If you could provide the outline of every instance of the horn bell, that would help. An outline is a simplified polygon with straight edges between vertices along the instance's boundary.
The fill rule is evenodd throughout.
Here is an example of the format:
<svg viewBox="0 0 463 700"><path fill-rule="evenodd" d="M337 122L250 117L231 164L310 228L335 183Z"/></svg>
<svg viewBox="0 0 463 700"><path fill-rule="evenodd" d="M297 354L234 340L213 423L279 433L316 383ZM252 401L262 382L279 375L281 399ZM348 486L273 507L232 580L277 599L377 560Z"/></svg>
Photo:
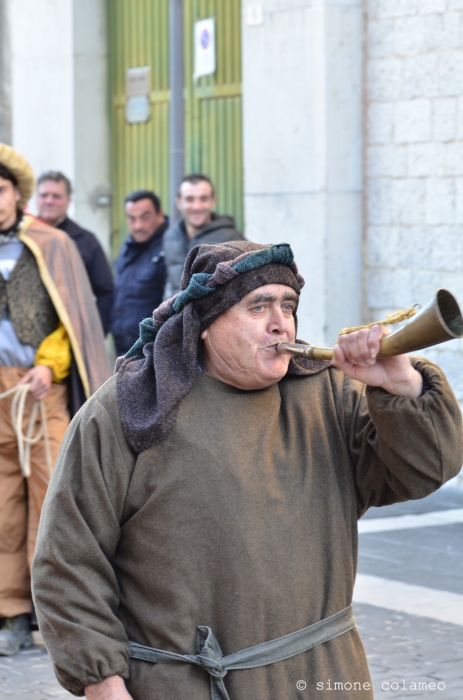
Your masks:
<svg viewBox="0 0 463 700"><path fill-rule="evenodd" d="M412 352L436 345L445 341L463 336L463 318L457 302L451 293L444 289L439 289L433 298L408 321L399 328L386 336L382 340L378 357L388 357L404 353Z"/></svg>

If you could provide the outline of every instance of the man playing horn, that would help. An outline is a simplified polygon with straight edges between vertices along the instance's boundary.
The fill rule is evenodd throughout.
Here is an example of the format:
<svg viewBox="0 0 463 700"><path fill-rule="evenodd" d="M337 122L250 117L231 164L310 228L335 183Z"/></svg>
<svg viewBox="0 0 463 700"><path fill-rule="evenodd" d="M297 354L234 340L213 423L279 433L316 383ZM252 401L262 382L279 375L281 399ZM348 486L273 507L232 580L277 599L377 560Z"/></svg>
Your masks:
<svg viewBox="0 0 463 700"><path fill-rule="evenodd" d="M40 513L52 468L69 421L69 407L73 413L109 376L100 321L85 269L74 245L65 234L24 213L24 208L34 189L34 178L30 166L18 152L4 144L0 144L0 625L0 655L11 655L32 644L29 617L31 612L30 571ZM39 412L35 402L41 402Z"/></svg>
<svg viewBox="0 0 463 700"><path fill-rule="evenodd" d="M372 700L371 679L351 607L357 560L357 520L370 507L426 496L459 471L462 461L462 433L460 409L441 371L429 362L404 356L375 360L384 329L376 327L340 337L332 364L278 354L276 344L296 340L298 299L303 285L288 244L268 246L241 241L196 247L187 256L180 293L164 303L141 326L141 338L118 364L117 373L82 409L67 433L45 504L34 568L33 584L40 625L60 683L72 693L93 700L163 700L182 697L191 700L278 700L296 697L299 679L307 683L307 697L315 697L318 680L333 678L362 684L355 698ZM336 692L340 700L351 698L350 690Z"/></svg>

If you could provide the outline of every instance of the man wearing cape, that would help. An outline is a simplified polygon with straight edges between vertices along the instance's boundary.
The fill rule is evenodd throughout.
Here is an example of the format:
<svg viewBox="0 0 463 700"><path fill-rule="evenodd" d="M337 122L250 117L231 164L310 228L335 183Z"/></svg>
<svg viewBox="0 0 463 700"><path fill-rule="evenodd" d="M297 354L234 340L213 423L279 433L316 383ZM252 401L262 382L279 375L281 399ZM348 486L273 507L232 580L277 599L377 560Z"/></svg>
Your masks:
<svg viewBox="0 0 463 700"><path fill-rule="evenodd" d="M11 655L32 643L29 618L32 608L30 589L30 571L41 509L54 462L71 415L109 378L110 371L99 314L84 265L74 244L66 234L25 213L24 208L33 192L34 178L30 165L16 150L5 144L0 144L0 626L0 655ZM33 445L27 441L42 432L42 436Z"/></svg>

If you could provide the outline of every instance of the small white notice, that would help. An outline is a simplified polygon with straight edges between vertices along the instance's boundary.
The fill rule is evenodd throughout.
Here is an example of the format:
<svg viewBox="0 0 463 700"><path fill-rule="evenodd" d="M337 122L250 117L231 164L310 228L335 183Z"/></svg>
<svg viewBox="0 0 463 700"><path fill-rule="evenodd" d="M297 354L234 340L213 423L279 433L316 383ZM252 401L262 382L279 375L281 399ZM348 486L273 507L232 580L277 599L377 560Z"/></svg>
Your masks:
<svg viewBox="0 0 463 700"><path fill-rule="evenodd" d="M255 3L248 6L246 16L247 26L258 26L263 25L264 21L264 16L263 5L259 3Z"/></svg>
<svg viewBox="0 0 463 700"><path fill-rule="evenodd" d="M131 68L126 71L126 103L125 114L127 123L131 124L142 123L148 121L150 116L150 103L149 99L150 89L150 66L143 66L145 67Z"/></svg>
<svg viewBox="0 0 463 700"><path fill-rule="evenodd" d="M216 69L215 25L215 18L210 18L198 21L194 25L194 78L195 80L202 76L210 75L214 73Z"/></svg>

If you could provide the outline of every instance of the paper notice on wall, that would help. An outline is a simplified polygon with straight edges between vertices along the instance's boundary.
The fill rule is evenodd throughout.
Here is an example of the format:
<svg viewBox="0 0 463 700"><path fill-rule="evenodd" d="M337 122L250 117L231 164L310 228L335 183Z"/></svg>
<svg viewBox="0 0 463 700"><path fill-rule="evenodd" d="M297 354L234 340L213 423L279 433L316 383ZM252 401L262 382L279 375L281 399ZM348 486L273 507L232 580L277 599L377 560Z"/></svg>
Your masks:
<svg viewBox="0 0 463 700"><path fill-rule="evenodd" d="M213 74L216 69L215 27L215 18L209 18L198 21L194 24L194 78L195 80L202 76Z"/></svg>

